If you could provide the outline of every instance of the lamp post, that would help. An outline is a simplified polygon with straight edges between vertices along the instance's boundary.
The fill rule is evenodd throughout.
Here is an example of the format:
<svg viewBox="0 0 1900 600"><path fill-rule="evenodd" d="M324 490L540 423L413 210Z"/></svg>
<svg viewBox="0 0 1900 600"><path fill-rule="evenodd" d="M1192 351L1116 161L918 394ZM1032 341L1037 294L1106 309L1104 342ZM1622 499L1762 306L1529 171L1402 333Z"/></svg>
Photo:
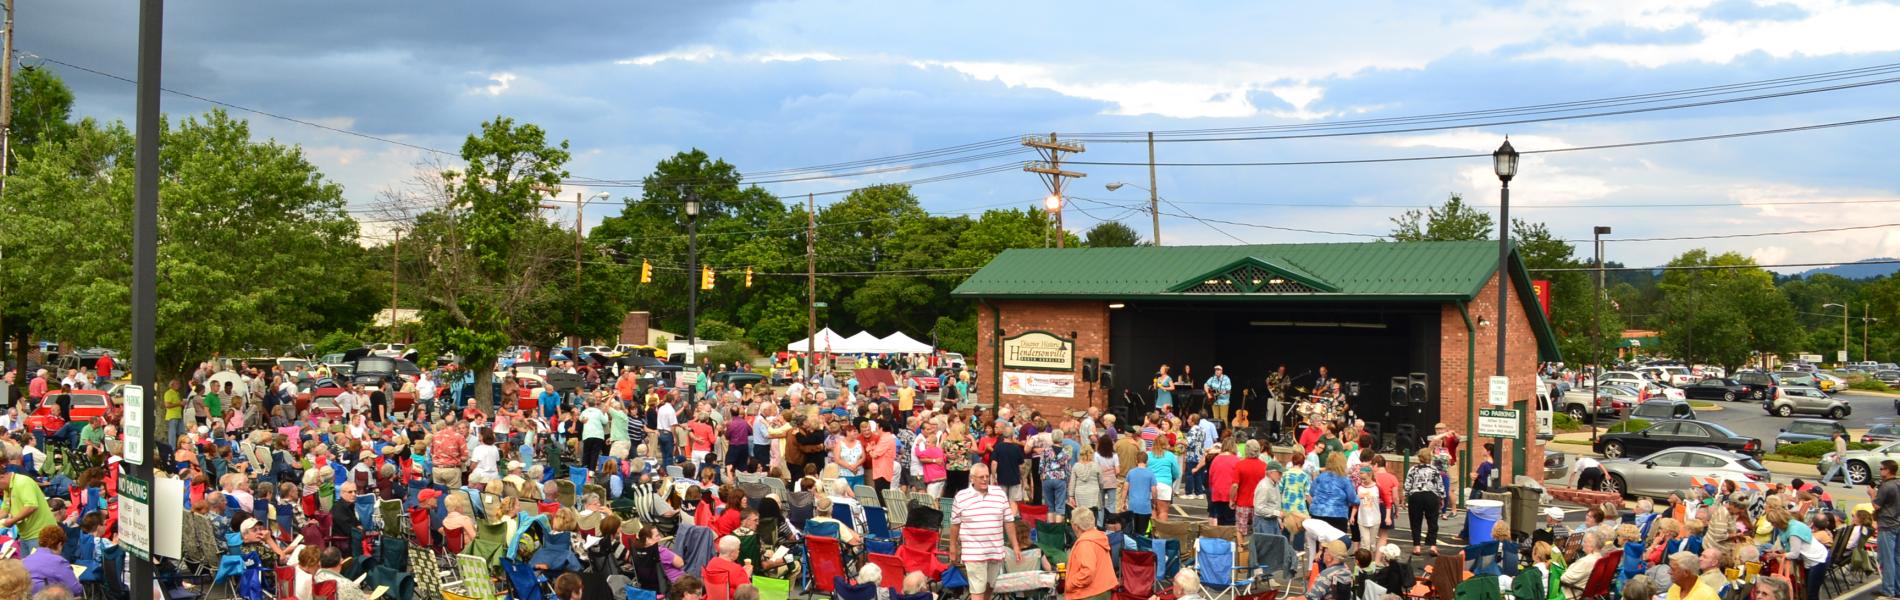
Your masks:
<svg viewBox="0 0 1900 600"><path fill-rule="evenodd" d="M1507 140L1493 153L1495 173L1501 184L1498 260L1496 271L1497 291L1495 316L1497 336L1495 355L1497 376L1506 376L1506 351L1508 320L1507 290L1510 279L1508 260L1510 250L1509 183L1517 173L1520 155ZM1513 473L1521 475L1524 469L1521 444L1512 443L1515 458Z"/></svg>
<svg viewBox="0 0 1900 600"><path fill-rule="evenodd" d="M1588 410L1594 415L1596 401L1600 388L1600 378L1604 370L1602 366L1603 354L1601 344L1600 311L1605 285L1602 236L1612 234L1612 228L1607 226L1595 226L1593 230L1593 242L1597 272L1597 286L1593 306L1593 365L1591 399ZM1597 440L1598 432L1596 419L1591 418L1591 437L1593 445Z"/></svg>
<svg viewBox="0 0 1900 600"><path fill-rule="evenodd" d="M1056 238L1056 245L1059 249L1064 246L1065 233L1062 229L1060 218L1063 201L1060 196L1053 194L1044 197L1044 211L1054 219L1053 224L1055 228L1053 234ZM1046 237L1045 248L1048 244Z"/></svg>
<svg viewBox="0 0 1900 600"><path fill-rule="evenodd" d="M1842 343L1841 354L1838 361L1844 364L1848 361L1849 327L1848 321L1849 315L1849 307L1841 303L1828 303L1823 305L1823 308L1837 307L1843 309L1843 320Z"/></svg>
<svg viewBox="0 0 1900 600"><path fill-rule="evenodd" d="M684 198L684 209L686 214L689 237L688 258L688 292L689 299L687 333L689 345L686 352L688 365L696 364L696 350L697 344L696 329L697 292L701 284L699 280L701 274L697 260L696 237L696 222L700 208L697 195L685 191L685 187L681 185L681 194Z"/></svg>
<svg viewBox="0 0 1900 600"><path fill-rule="evenodd" d="M1153 187L1145 188L1137 185L1120 182L1113 182L1106 185L1106 189L1111 192L1116 191L1124 186L1130 186L1150 192L1150 211L1152 218L1152 240L1155 247L1161 247L1160 227L1158 209L1158 194Z"/></svg>
<svg viewBox="0 0 1900 600"><path fill-rule="evenodd" d="M575 198L576 219L575 224L575 250L574 289L570 292L577 295L581 294L583 250L584 243L583 232L583 210L584 202L580 192L577 192ZM574 304L572 315L571 335L570 346L573 356L578 364L580 342L579 323L580 303L577 299ZM604 200L611 197L610 193L604 191L596 194L592 198L598 200ZM392 305L392 326L394 322L394 314Z"/></svg>

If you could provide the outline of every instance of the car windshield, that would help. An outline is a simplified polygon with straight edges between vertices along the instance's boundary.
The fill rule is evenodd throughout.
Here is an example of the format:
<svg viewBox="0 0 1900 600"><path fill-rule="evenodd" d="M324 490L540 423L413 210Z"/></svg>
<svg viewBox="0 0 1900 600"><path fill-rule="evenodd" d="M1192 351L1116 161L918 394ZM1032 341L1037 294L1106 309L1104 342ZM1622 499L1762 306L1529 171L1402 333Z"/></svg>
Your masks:
<svg viewBox="0 0 1900 600"><path fill-rule="evenodd" d="M1790 433L1812 434L1827 435L1833 432L1833 425L1828 423L1804 422L1798 421L1791 424L1788 429Z"/></svg>
<svg viewBox="0 0 1900 600"><path fill-rule="evenodd" d="M1746 469L1753 471L1766 471L1765 467L1758 461L1751 457L1743 457L1734 460L1737 464Z"/></svg>

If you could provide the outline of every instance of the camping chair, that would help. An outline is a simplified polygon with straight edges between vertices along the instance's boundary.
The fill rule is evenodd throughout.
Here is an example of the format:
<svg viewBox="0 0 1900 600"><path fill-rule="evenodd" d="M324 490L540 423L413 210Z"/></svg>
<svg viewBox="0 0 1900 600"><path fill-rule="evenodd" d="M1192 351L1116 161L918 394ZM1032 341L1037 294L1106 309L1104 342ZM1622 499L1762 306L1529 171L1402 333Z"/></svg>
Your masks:
<svg viewBox="0 0 1900 600"><path fill-rule="evenodd" d="M409 550L409 556L417 597L427 599L440 598L444 579L452 578L454 573L454 565L452 561L445 567L437 554L426 548L412 545Z"/></svg>
<svg viewBox="0 0 1900 600"><path fill-rule="evenodd" d="M417 588L414 577L410 573L383 565L378 565L370 569L363 583L370 592L380 589L386 590L383 596L395 600L413 600Z"/></svg>
<svg viewBox="0 0 1900 600"><path fill-rule="evenodd" d="M842 545L836 538L808 535L804 539L804 552L807 563L804 570L806 582L805 589L808 596L814 593L831 593L835 591L835 582L845 574Z"/></svg>
<svg viewBox="0 0 1900 600"><path fill-rule="evenodd" d="M866 505L863 509L865 517L864 529L868 538L885 539L895 539L902 531L892 529L886 515L886 510L880 506Z"/></svg>
<svg viewBox="0 0 1900 600"><path fill-rule="evenodd" d="M870 486L861 484L853 487L854 495L861 505L868 507L873 506L881 506L883 504L874 488Z"/></svg>
<svg viewBox="0 0 1900 600"><path fill-rule="evenodd" d="M1021 521L1027 524L1032 530L1038 524L1048 520L1049 510L1047 506L1036 504L1031 504L1024 502L1017 502L1016 507Z"/></svg>
<svg viewBox="0 0 1900 600"><path fill-rule="evenodd" d="M784 481L775 477L766 477L762 479L762 483L769 489L771 494L775 494L779 499L786 499L790 494L789 489Z"/></svg>
<svg viewBox="0 0 1900 600"><path fill-rule="evenodd" d="M545 577L557 576L564 572L578 572L582 570L582 563L573 550L572 541L573 532L549 532L543 536L539 546L528 563L536 570L546 572Z"/></svg>
<svg viewBox="0 0 1900 600"><path fill-rule="evenodd" d="M1035 546L1048 561L1045 570L1064 572L1070 549L1074 544L1073 530L1067 523L1045 522L1036 525Z"/></svg>
<svg viewBox="0 0 1900 600"><path fill-rule="evenodd" d="M1113 591L1113 600L1147 600L1153 596L1157 581L1157 558L1153 552L1134 550L1127 550L1122 553L1122 565L1119 574L1119 587Z"/></svg>
<svg viewBox="0 0 1900 600"><path fill-rule="evenodd" d="M752 585L760 592L760 600L788 600L790 585L790 580L755 576L752 579ZM627 600L634 600L632 597Z"/></svg>
<svg viewBox="0 0 1900 600"><path fill-rule="evenodd" d="M409 509L406 521L412 538L418 546L436 548L436 533L432 524L432 517L429 512L418 507Z"/></svg>
<svg viewBox="0 0 1900 600"><path fill-rule="evenodd" d="M831 516L845 526L855 530L862 529L855 521L854 512L850 505L840 503L832 506Z"/></svg>
<svg viewBox="0 0 1900 600"><path fill-rule="evenodd" d="M879 585L893 589L902 589L902 582L907 573L903 560L895 554L867 554L867 562L878 565L884 575Z"/></svg>
<svg viewBox="0 0 1900 600"><path fill-rule="evenodd" d="M485 564L498 564L509 544L511 528L509 521L496 520L494 521L478 521L475 539L470 541L463 554L481 558Z"/></svg>
<svg viewBox="0 0 1900 600"><path fill-rule="evenodd" d="M945 513L941 511L933 504L912 504L907 510L906 518L902 521L906 529L913 528L924 528L939 532L944 529Z"/></svg>
<svg viewBox="0 0 1900 600"><path fill-rule="evenodd" d="M924 573L931 580L937 580L947 565L938 557L948 558L947 554L939 554L938 547L941 535L936 528L905 527L902 532L902 543L896 554L903 564L903 572L915 571Z"/></svg>
<svg viewBox="0 0 1900 600"><path fill-rule="evenodd" d="M841 525L833 521L807 521L805 525L803 532L807 536L831 537L835 539L840 538L841 530Z"/></svg>
<svg viewBox="0 0 1900 600"><path fill-rule="evenodd" d="M510 587L509 597L513 600L539 600L551 596L546 588L549 581L528 564L505 558L501 561L501 569Z"/></svg>
<svg viewBox="0 0 1900 600"><path fill-rule="evenodd" d="M1249 549L1254 568L1258 571L1256 577L1270 576L1278 574L1291 574L1296 562L1294 552L1288 540L1283 536L1275 534L1254 532L1249 537Z"/></svg>
<svg viewBox="0 0 1900 600"><path fill-rule="evenodd" d="M1623 552L1620 548L1604 554L1596 562L1583 591L1582 598L1588 600L1612 598L1613 594L1612 584L1614 583Z"/></svg>
<svg viewBox="0 0 1900 600"><path fill-rule="evenodd" d="M587 483L589 474L588 469L578 466L568 467L567 471L569 480L577 489L584 488Z"/></svg>
<svg viewBox="0 0 1900 600"><path fill-rule="evenodd" d="M1480 598L1493 597L1500 588L1500 577L1493 575L1473 576L1457 584L1454 590L1454 598ZM1508 595L1509 591L1505 589L1504 594Z"/></svg>
<svg viewBox="0 0 1900 600"><path fill-rule="evenodd" d="M557 494L554 503L561 507L574 507L577 500L577 486L573 480L556 480ZM542 512L547 513L552 512L544 508Z"/></svg>
<svg viewBox="0 0 1900 600"><path fill-rule="evenodd" d="M624 600L657 600L660 596L656 591L639 588L635 585L630 584L624 588Z"/></svg>
<svg viewBox="0 0 1900 600"><path fill-rule="evenodd" d="M910 501L901 490L887 489L882 494L882 504L886 511L891 523L907 523L908 509Z"/></svg>
<svg viewBox="0 0 1900 600"><path fill-rule="evenodd" d="M1495 541L1467 546L1464 550L1463 555L1465 559L1464 569L1477 577L1501 575L1501 567L1499 563L1499 545Z"/></svg>
<svg viewBox="0 0 1900 600"><path fill-rule="evenodd" d="M953 498L942 498L937 501L937 505L942 514L947 516L955 514L953 508ZM945 519L943 525L943 531L947 533L950 525L949 520Z"/></svg>
<svg viewBox="0 0 1900 600"><path fill-rule="evenodd" d="M815 511L812 494L808 492L797 492L791 494L785 501L784 507L788 519L793 523L804 523L812 518Z"/></svg>
<svg viewBox="0 0 1900 600"><path fill-rule="evenodd" d="M737 485L745 494L750 505L754 508L767 496L772 493L772 489L767 485L759 481L752 481L750 482L741 482Z"/></svg>
<svg viewBox="0 0 1900 600"><path fill-rule="evenodd" d="M1003 572L997 576L993 589L996 594L1014 597L1038 597L1053 594L1060 576L1052 571L1043 569L1044 558L1039 550L1031 548L1018 553L1018 560L1004 560L1002 566Z"/></svg>
<svg viewBox="0 0 1900 600"><path fill-rule="evenodd" d="M1238 595L1251 594L1253 580L1249 578L1237 578L1235 573L1249 570L1248 566L1235 564L1235 544L1229 539L1202 537L1198 539L1195 563L1199 573L1203 596L1211 600L1232 600Z"/></svg>
<svg viewBox="0 0 1900 600"><path fill-rule="evenodd" d="M633 578L636 585L657 592L664 592L666 581L662 574L662 570L659 560L659 552L657 546L632 550Z"/></svg>
<svg viewBox="0 0 1900 600"><path fill-rule="evenodd" d="M833 596L834 600L877 600L878 594L878 584L870 582L864 583L854 583L841 576L835 578ZM716 600L709 596L708 600Z"/></svg>
<svg viewBox="0 0 1900 600"><path fill-rule="evenodd" d="M407 523L405 519L403 505L400 500L382 500L376 503L381 522L381 527L386 530L388 535L401 536L407 533L403 529Z"/></svg>
<svg viewBox="0 0 1900 600"><path fill-rule="evenodd" d="M1153 537L1157 539L1164 538L1178 542L1178 551L1182 560L1191 562L1196 540L1202 537L1200 524L1184 520L1163 522L1157 521L1153 523ZM1169 577L1172 577L1173 571L1178 570L1178 565L1170 570Z"/></svg>
<svg viewBox="0 0 1900 600"><path fill-rule="evenodd" d="M1164 583L1171 580L1181 568L1183 559L1181 543L1177 540L1156 537L1150 540L1150 547L1157 558L1157 583Z"/></svg>

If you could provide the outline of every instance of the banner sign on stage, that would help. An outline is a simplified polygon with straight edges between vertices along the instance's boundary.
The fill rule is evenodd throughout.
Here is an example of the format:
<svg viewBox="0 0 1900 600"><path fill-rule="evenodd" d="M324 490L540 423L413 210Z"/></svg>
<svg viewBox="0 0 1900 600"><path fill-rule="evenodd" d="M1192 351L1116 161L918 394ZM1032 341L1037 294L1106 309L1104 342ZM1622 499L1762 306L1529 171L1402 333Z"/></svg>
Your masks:
<svg viewBox="0 0 1900 600"><path fill-rule="evenodd" d="M1477 421L1477 437L1490 437L1512 439L1520 439L1520 426L1519 411L1514 409L1481 409Z"/></svg>
<svg viewBox="0 0 1900 600"><path fill-rule="evenodd" d="M1048 332L1032 331L1003 339L1002 362L1003 368L1020 368L1065 371L1074 371L1074 349L1073 340L1062 338Z"/></svg>
<svg viewBox="0 0 1900 600"><path fill-rule="evenodd" d="M1073 374L1055 374L1012 372L1004 372L1003 394L1063 398L1073 398L1075 383Z"/></svg>

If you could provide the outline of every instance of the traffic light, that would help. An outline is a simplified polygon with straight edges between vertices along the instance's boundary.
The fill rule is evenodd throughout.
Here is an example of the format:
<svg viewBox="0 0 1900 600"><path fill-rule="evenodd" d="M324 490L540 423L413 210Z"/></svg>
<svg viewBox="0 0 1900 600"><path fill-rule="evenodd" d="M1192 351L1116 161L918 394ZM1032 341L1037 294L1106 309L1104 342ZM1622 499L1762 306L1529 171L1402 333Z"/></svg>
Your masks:
<svg viewBox="0 0 1900 600"><path fill-rule="evenodd" d="M701 290L710 290L714 289L715 281L715 272L709 267L702 267Z"/></svg>
<svg viewBox="0 0 1900 600"><path fill-rule="evenodd" d="M652 279L652 268L650 262L643 258L640 279L640 283L643 284L651 283Z"/></svg>
<svg viewBox="0 0 1900 600"><path fill-rule="evenodd" d="M752 268L748 266L745 270L744 281L744 287L750 288L752 285Z"/></svg>

